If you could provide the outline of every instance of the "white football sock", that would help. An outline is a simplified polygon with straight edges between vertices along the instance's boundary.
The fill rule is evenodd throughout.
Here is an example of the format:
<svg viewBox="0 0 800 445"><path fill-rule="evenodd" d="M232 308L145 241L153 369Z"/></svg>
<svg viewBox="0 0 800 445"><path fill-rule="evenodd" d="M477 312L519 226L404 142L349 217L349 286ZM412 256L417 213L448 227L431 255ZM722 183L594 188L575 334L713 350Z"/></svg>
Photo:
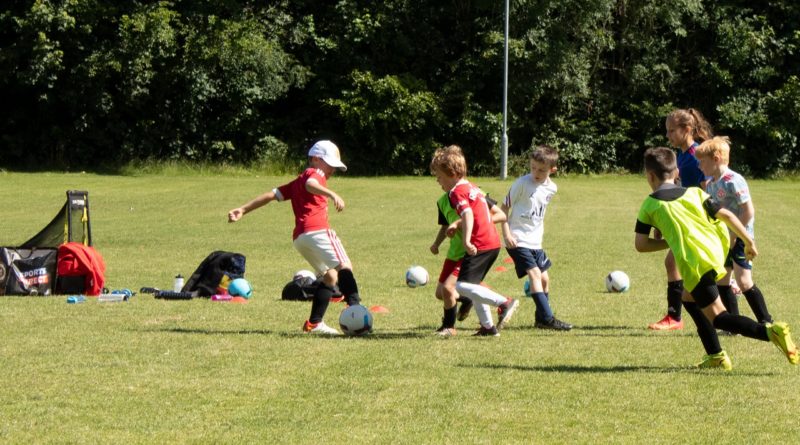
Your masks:
<svg viewBox="0 0 800 445"><path fill-rule="evenodd" d="M476 304L487 304L493 306L499 306L507 301L507 298L497 293L486 287L476 284L458 281L456 287L457 292L461 295L466 296L472 300Z"/></svg>

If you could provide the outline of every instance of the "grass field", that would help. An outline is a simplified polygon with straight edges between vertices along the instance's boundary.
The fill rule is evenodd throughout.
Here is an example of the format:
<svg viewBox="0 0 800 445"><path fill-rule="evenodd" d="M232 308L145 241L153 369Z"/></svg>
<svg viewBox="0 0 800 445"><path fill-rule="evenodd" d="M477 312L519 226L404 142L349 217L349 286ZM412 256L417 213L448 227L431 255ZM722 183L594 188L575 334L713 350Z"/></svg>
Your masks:
<svg viewBox="0 0 800 445"><path fill-rule="evenodd" d="M344 198L348 208L330 218L352 258L365 306L383 305L391 312L375 316L375 334L365 338L324 338L304 336L299 329L308 315L309 303L280 302L280 291L296 270L309 268L291 246L292 215L288 203L271 204L234 224L226 223L227 210L290 178L245 175L120 177L85 174L0 174L0 199L4 204L0 244L19 245L47 224L63 203L65 189L89 189L95 245L106 259L108 288L170 287L175 274L189 275L209 252L222 249L247 255L247 277L256 291L249 304L236 305L198 300L169 302L138 294L129 303L66 304L64 297L0 297L0 443L390 443L395 444L520 443L799 443L800 375L772 345L739 337L720 339L735 363L732 373L692 369L704 353L690 321L681 332L653 333L644 328L665 313L664 253L638 254L633 250L633 229L639 204L650 190L639 176L558 177L559 193L548 211L544 246L553 261L551 298L557 316L577 326L568 334L532 329L534 304L528 299L500 338L471 338L475 317L459 324L459 336L447 340L430 335L440 322L441 304L433 298L433 286L409 289L402 279L407 266L418 263L437 276L442 258L427 251L437 230L434 200L441 192L433 178L333 178L328 184ZM754 275L775 317L800 328L797 222L800 218L800 182L750 181L757 212L756 231L760 253ZM502 253L496 265L510 270L490 272L486 283L503 294L520 296L523 290ZM624 269L633 281L627 294L606 294L602 278L612 269ZM495 197L502 197L511 183L482 178L475 181ZM325 320L335 326L341 305L332 305Z"/></svg>

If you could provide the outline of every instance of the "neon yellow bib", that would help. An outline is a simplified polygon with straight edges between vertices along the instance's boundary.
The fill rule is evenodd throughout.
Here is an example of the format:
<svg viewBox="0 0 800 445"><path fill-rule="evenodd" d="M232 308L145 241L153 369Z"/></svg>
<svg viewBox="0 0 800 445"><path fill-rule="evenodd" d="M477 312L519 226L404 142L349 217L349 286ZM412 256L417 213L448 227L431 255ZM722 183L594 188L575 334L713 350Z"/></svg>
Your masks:
<svg viewBox="0 0 800 445"><path fill-rule="evenodd" d="M690 291L696 287L702 275L712 270L716 271L718 280L724 277L726 271L724 265L730 242L727 228L723 222L708 215L703 204L710 196L699 188L690 187L677 199L670 201L660 200L650 196L643 202L638 215L640 221L658 229L674 254L677 266L684 281L685 288Z"/></svg>

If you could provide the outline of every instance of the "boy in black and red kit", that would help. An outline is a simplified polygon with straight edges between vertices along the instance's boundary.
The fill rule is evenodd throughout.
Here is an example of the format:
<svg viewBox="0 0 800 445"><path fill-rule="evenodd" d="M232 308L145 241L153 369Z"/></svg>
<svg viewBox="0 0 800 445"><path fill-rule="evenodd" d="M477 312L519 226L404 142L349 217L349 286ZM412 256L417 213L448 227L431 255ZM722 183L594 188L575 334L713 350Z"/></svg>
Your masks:
<svg viewBox="0 0 800 445"><path fill-rule="evenodd" d="M500 241L485 196L478 187L466 180L466 162L460 147L453 145L436 150L430 165L431 170L443 190L448 193L450 203L462 219L462 240L466 253L463 259L456 286L457 293L472 300L480 325L477 336L499 336L498 329L502 329L509 321L519 305L519 301L505 297L480 284L498 256L500 249ZM498 307L498 324L494 325L489 305ZM455 321L456 312L454 308L444 316L452 318L443 322Z"/></svg>

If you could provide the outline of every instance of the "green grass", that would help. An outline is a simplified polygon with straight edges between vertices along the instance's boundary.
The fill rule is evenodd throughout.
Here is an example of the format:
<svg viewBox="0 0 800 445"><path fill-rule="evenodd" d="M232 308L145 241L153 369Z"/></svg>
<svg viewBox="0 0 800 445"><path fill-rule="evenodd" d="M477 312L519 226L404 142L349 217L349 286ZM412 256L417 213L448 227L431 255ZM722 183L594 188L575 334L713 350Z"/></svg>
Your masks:
<svg viewBox="0 0 800 445"><path fill-rule="evenodd" d="M309 268L291 246L291 206L275 202L234 224L226 223L227 210L290 178L233 174L223 175L151 175L125 177L84 174L0 174L0 198L5 205L0 244L19 245L47 223L63 203L65 189L89 189L95 245L106 259L108 288L170 287L175 274L187 275L212 250L237 251L247 255L247 276L256 293L246 306L200 300L169 302L138 294L129 303L67 305L64 298L0 298L0 442L7 443L439 443L739 443L798 442L800 369L790 366L773 345L738 337L720 339L735 363L732 373L692 369L704 353L692 325L677 333L649 333L644 326L660 318L665 310L663 254L637 254L633 248L633 228L638 207L648 190L641 176L558 177L559 193L547 213L545 247L553 261L551 298L557 315L577 327L567 334L533 330L533 303L528 299L501 338L470 338L475 315L459 326L459 336L447 340L432 337L442 312L430 286L410 290L403 282L404 270L418 263L436 277L442 260L427 251L437 229L434 200L441 193L433 178L333 178L328 184L344 198L348 208L330 218L350 254L365 304L386 306L391 313L375 315L375 334L366 338L316 338L299 333L310 305L279 300L280 290L296 270ZM775 317L800 328L797 263L800 189L796 181L750 181L757 211L756 228L760 252L754 275ZM491 271L486 283L506 295L521 295L522 283L510 272ZM627 294L605 294L602 278L612 269L626 270L633 281ZM511 183L482 178L475 181L495 197L502 197ZM340 305L331 308L325 320L335 325Z"/></svg>

